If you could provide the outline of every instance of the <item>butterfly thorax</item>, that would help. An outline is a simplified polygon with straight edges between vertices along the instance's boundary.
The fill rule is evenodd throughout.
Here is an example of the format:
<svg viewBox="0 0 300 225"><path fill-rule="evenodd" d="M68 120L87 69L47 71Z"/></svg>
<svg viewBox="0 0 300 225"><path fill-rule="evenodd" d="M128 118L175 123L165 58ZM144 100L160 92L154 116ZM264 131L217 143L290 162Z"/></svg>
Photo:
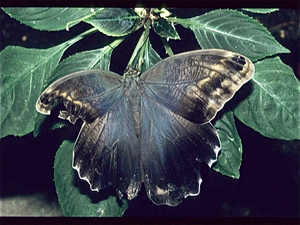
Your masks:
<svg viewBox="0 0 300 225"><path fill-rule="evenodd" d="M144 92L142 83L138 74L135 74L131 75L127 75L124 80L124 86L123 84L124 90L124 95L127 96L132 99L136 98L140 98L140 97L142 94Z"/></svg>
<svg viewBox="0 0 300 225"><path fill-rule="evenodd" d="M138 74L135 74L131 75L127 75L124 80L124 93L126 101L125 105L126 104L128 104L128 107L130 110L130 112L126 112L131 114L127 116L132 116L136 133L137 138L141 132L141 123L142 119L141 114L141 97L144 92L142 82Z"/></svg>

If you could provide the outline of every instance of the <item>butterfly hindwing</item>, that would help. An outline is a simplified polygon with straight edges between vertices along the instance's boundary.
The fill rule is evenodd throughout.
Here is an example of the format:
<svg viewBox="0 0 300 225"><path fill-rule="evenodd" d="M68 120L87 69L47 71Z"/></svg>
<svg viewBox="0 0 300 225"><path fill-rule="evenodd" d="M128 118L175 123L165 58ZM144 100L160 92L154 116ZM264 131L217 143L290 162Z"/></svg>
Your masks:
<svg viewBox="0 0 300 225"><path fill-rule="evenodd" d="M214 161L216 161L217 155L221 147L217 132L210 123L202 125L191 122L180 116L174 113L167 108L145 95L142 99L142 117L143 119L141 141L141 157L144 174L144 181L148 197L156 204L166 204L171 206L175 206L182 202L182 199L190 195L196 195L199 193L201 180L200 171L200 162L204 161L211 166Z"/></svg>
<svg viewBox="0 0 300 225"><path fill-rule="evenodd" d="M78 171L80 178L87 180L90 184L92 190L96 190L98 191L111 185L115 187L121 196L126 192L129 199L136 197L141 187L142 180L140 154L137 137L135 134L134 126L132 125L133 119L130 113L123 113L129 111L126 99L126 97L121 97L103 117L97 119L92 123L84 123L79 134L74 147L73 158L73 167Z"/></svg>
<svg viewBox="0 0 300 225"><path fill-rule="evenodd" d="M191 121L198 123L205 123L213 119L216 114L241 86L251 78L254 72L254 67L250 60L240 54L218 49L212 49L208 50L197 50L176 55L163 60L156 64L145 72L141 77L145 85L145 93L149 96L162 104L177 114Z"/></svg>

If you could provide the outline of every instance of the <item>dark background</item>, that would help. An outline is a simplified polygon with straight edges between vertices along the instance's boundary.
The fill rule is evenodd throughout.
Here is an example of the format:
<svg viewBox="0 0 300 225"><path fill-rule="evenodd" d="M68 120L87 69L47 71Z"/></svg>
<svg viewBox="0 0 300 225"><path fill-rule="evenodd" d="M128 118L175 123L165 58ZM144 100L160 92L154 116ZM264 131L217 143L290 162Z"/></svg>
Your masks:
<svg viewBox="0 0 300 225"><path fill-rule="evenodd" d="M240 171L241 176L238 180L223 176L204 165L201 173L203 180L200 194L195 197L188 197L183 203L176 207L162 206L156 206L147 198L144 187L138 197L132 200L124 216L156 216L197 217L222 217L226 216L243 217L300 217L300 199L299 195L300 187L299 167L300 157L300 141L286 141L266 138L240 122L236 119L237 126L243 145L243 159ZM31 133L22 137L7 136L0 141L0 201L1 207L0 215L37 215L62 216L57 200L53 178L53 166L55 154L61 142L57 139L60 135L61 130L42 132L36 139ZM49 48L65 41L90 28L89 24L81 23L67 31L52 32L38 31L19 23L0 10L0 21L1 27L0 46L2 51L7 45L16 45L31 48ZM299 10L283 9L278 12L261 15L244 12L263 23L282 45L291 50L292 54L283 54L279 56L287 64L292 67L298 79L300 78L300 45ZM138 31L120 45L114 52L112 57L111 70L122 75L141 32ZM103 47L114 39L98 33L88 37L72 46L64 55L65 57L76 52ZM192 50L200 48L191 32L178 25L176 28L182 41L169 41L174 53ZM211 9L177 9L172 11L179 17L189 17L201 14ZM151 31L150 41L161 56L166 57L163 46L159 38ZM26 207L22 207L21 203L25 202Z"/></svg>

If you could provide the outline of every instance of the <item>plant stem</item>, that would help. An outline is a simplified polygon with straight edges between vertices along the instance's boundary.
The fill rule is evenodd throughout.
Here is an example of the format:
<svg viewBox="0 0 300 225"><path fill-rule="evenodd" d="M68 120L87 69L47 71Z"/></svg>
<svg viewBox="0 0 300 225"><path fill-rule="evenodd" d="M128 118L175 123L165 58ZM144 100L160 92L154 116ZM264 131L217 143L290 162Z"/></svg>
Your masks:
<svg viewBox="0 0 300 225"><path fill-rule="evenodd" d="M149 41L150 24L150 20L147 20L146 24L146 28L144 32L142 34L137 44L129 61L127 67L132 67L133 62L139 53L139 58L138 65L136 65L137 68L140 72L142 68L142 67L145 49L147 45L147 41ZM140 54L139 52L140 50Z"/></svg>
<svg viewBox="0 0 300 225"><path fill-rule="evenodd" d="M140 55L138 68L141 72L144 57L145 47L149 45L145 43L147 42L145 41L149 41L150 25L150 20L147 20L146 24L146 28L145 30L143 38L144 37L143 43L144 42L142 46L141 53Z"/></svg>
<svg viewBox="0 0 300 225"><path fill-rule="evenodd" d="M161 37L161 39L162 41L167 54L170 56L173 56L174 54L170 46L166 40L164 40L166 39Z"/></svg>

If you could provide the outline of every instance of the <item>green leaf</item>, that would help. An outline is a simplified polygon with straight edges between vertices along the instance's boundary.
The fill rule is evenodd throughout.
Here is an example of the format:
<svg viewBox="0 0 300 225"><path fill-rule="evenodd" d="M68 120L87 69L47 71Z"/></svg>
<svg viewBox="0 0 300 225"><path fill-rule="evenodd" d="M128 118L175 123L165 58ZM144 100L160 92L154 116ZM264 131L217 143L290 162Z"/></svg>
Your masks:
<svg viewBox="0 0 300 225"><path fill-rule="evenodd" d="M252 86L252 93L234 109L234 113L241 121L266 137L289 140L292 139L300 139L300 103L299 99L300 93L300 83L296 78L291 68L283 63L278 56L274 58L268 58L255 63L256 72L250 82Z"/></svg>
<svg viewBox="0 0 300 225"><path fill-rule="evenodd" d="M178 40L180 40L180 37L177 32L174 26L173 22L169 22L165 19L163 18L159 18L159 19L154 21L153 28L155 32L159 35L164 38Z"/></svg>
<svg viewBox="0 0 300 225"><path fill-rule="evenodd" d="M101 201L93 201L88 194L81 190L80 186L76 180L80 179L76 171L72 167L72 150L75 143L66 139L62 144L56 154L54 165L54 178L59 202L66 216L79 216L112 217L119 217L123 215L128 206L127 200L120 200L115 196L111 196ZM101 191L98 193L93 192L92 194L101 195Z"/></svg>
<svg viewBox="0 0 300 225"><path fill-rule="evenodd" d="M131 33L136 30L140 27L141 23L140 24L141 18L133 11L135 10L124 8L105 8L105 9L98 13L84 20L85 22L89 23L99 30L101 32L109 36L117 36L117 37L126 35Z"/></svg>
<svg viewBox="0 0 300 225"><path fill-rule="evenodd" d="M97 8L97 11L91 8L55 8L33 7L23 7L19 8L2 8L7 14L21 22L35 29L42 30L55 31L67 29L77 24L84 19L95 14L98 11L102 10Z"/></svg>
<svg viewBox="0 0 300 225"><path fill-rule="evenodd" d="M240 53L248 57L253 61L272 55L279 53L289 53L290 51L278 43L265 27L250 17L234 10L214 10L216 11L211 11L203 15L194 17L189 19L181 19L177 21L186 27L188 27L193 31L198 42L203 49L216 48L224 49Z"/></svg>
<svg viewBox="0 0 300 225"><path fill-rule="evenodd" d="M219 172L224 175L230 176L230 177L238 179L240 176L239 170L241 165L242 157L242 143L236 128L234 119L232 111L229 111L223 114L221 118L216 121L215 126L218 132L221 141L222 147L217 160L216 165L212 167L215 171Z"/></svg>
<svg viewBox="0 0 300 225"><path fill-rule="evenodd" d="M64 76L78 71L85 70L94 69L109 70L110 63L111 59L111 55L113 50L123 39L118 39L109 45L99 49L88 51L81 52L70 56L62 61L56 68L53 72L51 76L49 76L45 82L45 88L58 79ZM39 133L42 125L47 117L47 116L38 113L34 129L34 134L36 137ZM55 126L53 128L59 128L62 126Z"/></svg>
<svg viewBox="0 0 300 225"><path fill-rule="evenodd" d="M37 113L35 109L35 104L41 92L44 82L54 69L60 60L62 55L68 46L64 42L63 44L47 49L28 49L16 46L8 46L0 53L1 65L1 104L0 108L1 120L1 137L4 137L8 135L14 135L21 136L33 131L35 119Z"/></svg>
<svg viewBox="0 0 300 225"><path fill-rule="evenodd" d="M277 8L242 8L243 10L248 11L254 13L268 14L269 13L279 11L279 9Z"/></svg>
<svg viewBox="0 0 300 225"><path fill-rule="evenodd" d="M1 104L0 108L1 122L1 138L10 135L22 136L34 130L35 118L37 114L35 108L35 104L43 88L45 88L45 82L57 65L66 49L73 44L80 40L84 37L93 33L97 29L91 29L61 44L51 48L45 49L31 49L15 46L9 46L0 53L1 66L0 64L1 78L1 87L0 100Z"/></svg>
<svg viewBox="0 0 300 225"><path fill-rule="evenodd" d="M112 43L102 48L88 51L81 52L70 56L62 61L53 72L53 73L47 82L46 81L47 86L49 85L58 79L64 76L78 71L95 69L106 70L110 70L111 55L115 47L117 47L124 39L117 39Z"/></svg>

